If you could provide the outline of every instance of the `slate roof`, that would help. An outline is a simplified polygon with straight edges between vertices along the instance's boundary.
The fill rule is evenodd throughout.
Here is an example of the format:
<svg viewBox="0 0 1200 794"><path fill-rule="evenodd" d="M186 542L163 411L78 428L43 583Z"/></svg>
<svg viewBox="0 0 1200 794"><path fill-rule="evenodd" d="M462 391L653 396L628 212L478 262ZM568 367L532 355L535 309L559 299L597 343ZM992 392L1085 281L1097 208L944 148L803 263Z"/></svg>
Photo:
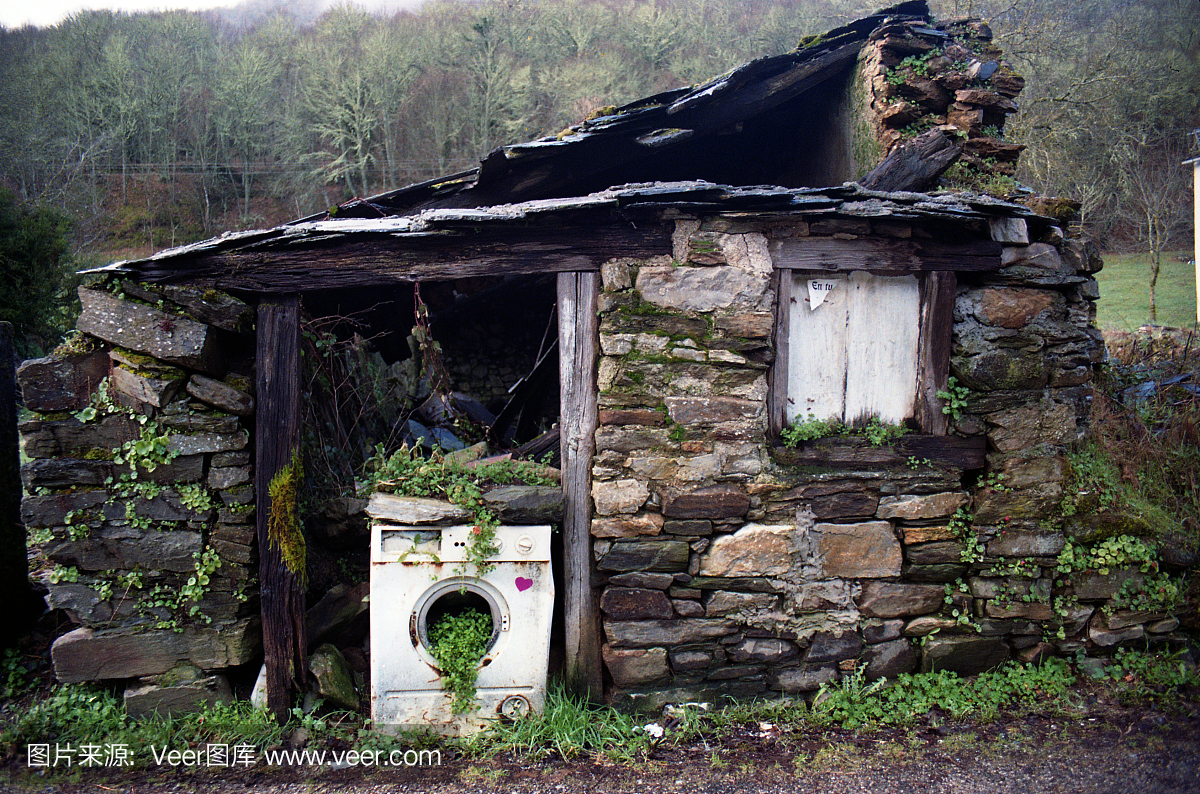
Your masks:
<svg viewBox="0 0 1200 794"><path fill-rule="evenodd" d="M363 199L354 199L332 210L271 229L234 233L89 271L132 276L145 281L185 280L271 267L273 261L309 252L315 257L342 243L386 240L391 244L460 236L487 230L552 228L594 220L630 220L645 211L657 216L669 208L686 213L756 212L811 216L883 217L907 220L970 222L999 216L1037 218L1028 208L982 195L874 192L853 183L815 188L747 184L739 178L723 184L695 176L702 163L721 161L705 148L718 139L725 146L750 147L735 159L736 177L756 175L746 164L760 158L752 143L741 139L756 124L770 128L791 101L853 67L866 40L901 25L924 34L946 35L930 28L925 0L903 3L839 28L790 53L758 59L699 86L674 90L649 97L576 125L561 135L495 149L475 169Z"/></svg>
<svg viewBox="0 0 1200 794"><path fill-rule="evenodd" d="M641 213L657 215L667 209L694 214L739 213L791 215L808 220L831 217L886 218L905 221L961 224L1011 216L1050 223L1027 207L984 195L961 193L933 195L923 193L870 191L852 182L836 187L787 189L775 186L729 186L697 181L665 183L643 183L618 186L584 196L477 207L424 209L411 214L368 218L317 219L295 222L270 229L239 232L160 252L144 259L117 262L88 272L128 275L148 282L214 276L214 265L225 255L238 253L238 270L253 269L255 260L261 260L261 267L271 267L271 254L294 254L306 251L318 252L342 241L361 242L372 239L426 241L431 238L469 235L475 231L557 226L567 217L574 223L585 223L587 218L619 218L632 224Z"/></svg>

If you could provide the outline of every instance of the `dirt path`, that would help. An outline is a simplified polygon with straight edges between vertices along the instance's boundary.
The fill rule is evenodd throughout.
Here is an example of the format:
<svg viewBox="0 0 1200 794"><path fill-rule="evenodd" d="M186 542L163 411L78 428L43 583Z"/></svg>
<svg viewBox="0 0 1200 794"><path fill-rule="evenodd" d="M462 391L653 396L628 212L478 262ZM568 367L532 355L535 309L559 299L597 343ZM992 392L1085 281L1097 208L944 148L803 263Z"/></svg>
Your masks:
<svg viewBox="0 0 1200 794"><path fill-rule="evenodd" d="M74 778L50 781L11 765L0 770L0 792L44 792L48 794L161 794L198 791L213 794L382 794L386 792L428 792L432 794L465 794L469 792L599 794L752 794L952 792L959 794L1076 792L1126 794L1158 794L1162 792L1200 792L1200 715L1170 716L1151 710L1114 707L1082 719L1066 721L1035 716L983 725L954 724L856 734L847 731L806 729L782 732L772 726L748 726L717 743L700 742L680 747L659 746L646 761L626 766L597 760L523 762L510 759L443 758L441 766L398 768L267 768L261 765L238 771L183 770L140 772L120 778L78 769Z"/></svg>

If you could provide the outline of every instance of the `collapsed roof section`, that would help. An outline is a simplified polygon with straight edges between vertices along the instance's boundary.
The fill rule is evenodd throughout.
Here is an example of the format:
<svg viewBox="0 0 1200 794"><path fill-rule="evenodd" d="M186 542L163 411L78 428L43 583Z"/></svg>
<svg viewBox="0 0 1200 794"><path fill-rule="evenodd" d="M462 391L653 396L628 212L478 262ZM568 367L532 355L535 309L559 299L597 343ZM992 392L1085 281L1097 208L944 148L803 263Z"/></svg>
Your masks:
<svg viewBox="0 0 1200 794"><path fill-rule="evenodd" d="M630 182L703 180L728 185L770 184L791 187L818 187L838 184L856 176L848 131L832 123L849 96L848 88L860 53L873 32L889 24L907 23L915 33L946 39L948 35L934 28L925 0L917 0L890 7L823 35L807 39L794 51L751 61L701 85L676 89L602 111L557 135L494 149L475 169L398 189L369 199L349 202L335 210L336 217L381 217L436 207L473 207L583 194Z"/></svg>

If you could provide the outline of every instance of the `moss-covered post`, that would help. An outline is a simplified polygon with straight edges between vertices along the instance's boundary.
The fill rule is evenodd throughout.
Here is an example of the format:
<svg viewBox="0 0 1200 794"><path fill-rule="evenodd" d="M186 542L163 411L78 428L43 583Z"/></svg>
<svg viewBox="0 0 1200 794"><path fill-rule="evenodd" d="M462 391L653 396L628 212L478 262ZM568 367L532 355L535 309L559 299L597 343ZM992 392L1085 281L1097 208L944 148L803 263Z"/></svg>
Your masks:
<svg viewBox="0 0 1200 794"><path fill-rule="evenodd" d="M257 533L259 552L259 570L268 709L280 723L287 719L293 690L307 678L303 554L303 541L296 515L296 488L299 478L298 454L300 441L300 344L298 295L265 298L258 307L256 361L257 408L255 413Z"/></svg>
<svg viewBox="0 0 1200 794"><path fill-rule="evenodd" d="M25 530L21 520L20 508L22 493L17 431L16 385L13 358L12 324L0 321L0 602L6 605L0 623L0 644L17 639L29 615L32 598L27 573Z"/></svg>

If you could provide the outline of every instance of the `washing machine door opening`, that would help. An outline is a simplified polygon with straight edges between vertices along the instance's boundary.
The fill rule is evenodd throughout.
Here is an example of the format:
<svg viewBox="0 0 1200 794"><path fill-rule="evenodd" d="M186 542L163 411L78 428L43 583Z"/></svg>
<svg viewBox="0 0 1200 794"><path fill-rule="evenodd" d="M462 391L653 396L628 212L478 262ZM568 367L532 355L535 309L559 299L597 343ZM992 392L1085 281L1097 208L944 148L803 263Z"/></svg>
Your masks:
<svg viewBox="0 0 1200 794"><path fill-rule="evenodd" d="M461 614L471 609L492 617L492 632L484 651L483 664L488 664L509 626L509 609L501 593L485 581L463 577L456 577L436 583L418 599L411 617L411 638L417 651L436 669L437 665L432 653L433 646L429 638L429 629L446 616Z"/></svg>

